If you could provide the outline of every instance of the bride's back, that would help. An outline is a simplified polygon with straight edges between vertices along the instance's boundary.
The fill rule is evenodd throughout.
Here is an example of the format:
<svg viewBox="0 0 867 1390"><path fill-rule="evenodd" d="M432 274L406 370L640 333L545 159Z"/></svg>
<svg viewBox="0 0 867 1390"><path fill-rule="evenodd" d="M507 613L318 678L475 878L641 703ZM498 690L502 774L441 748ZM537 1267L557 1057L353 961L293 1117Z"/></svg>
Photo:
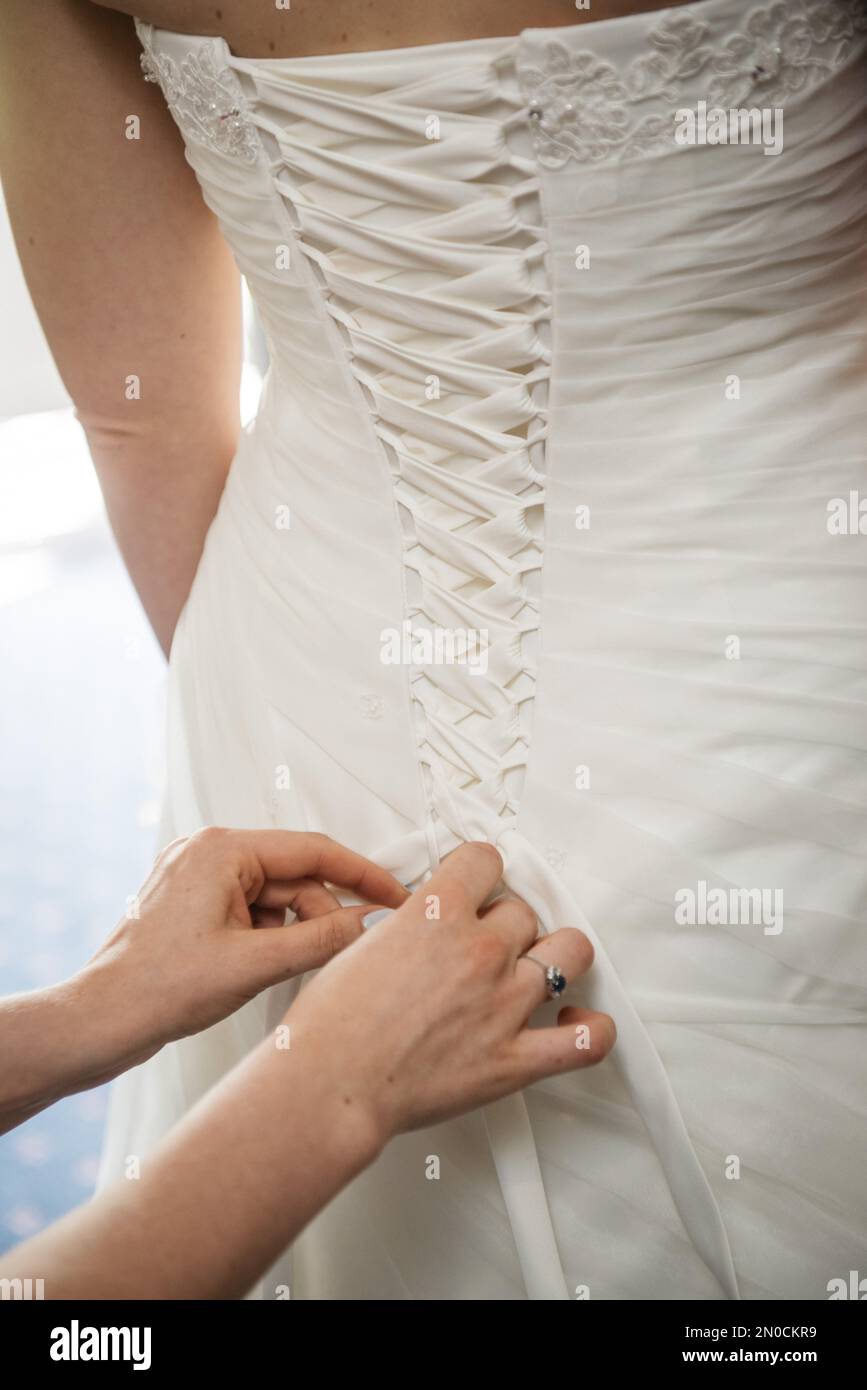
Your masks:
<svg viewBox="0 0 867 1390"><path fill-rule="evenodd" d="M580 9L577 0L476 0L469 6L462 0L445 0L433 6L426 0L332 0L326 5L309 0L276 0L272 5L251 6L248 0L158 0L109 0L103 6L133 15L159 28L196 35L223 36L232 52L240 56L296 57L391 48L516 34L528 26L543 27L592 22L677 5L685 0L600 0L585 0Z"/></svg>

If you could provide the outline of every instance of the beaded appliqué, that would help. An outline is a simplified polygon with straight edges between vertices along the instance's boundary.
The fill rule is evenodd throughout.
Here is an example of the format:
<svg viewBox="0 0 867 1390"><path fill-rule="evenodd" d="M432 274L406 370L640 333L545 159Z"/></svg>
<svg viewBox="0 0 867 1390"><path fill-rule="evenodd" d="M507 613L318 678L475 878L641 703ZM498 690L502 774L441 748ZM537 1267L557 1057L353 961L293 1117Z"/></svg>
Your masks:
<svg viewBox="0 0 867 1390"><path fill-rule="evenodd" d="M585 163L634 158L658 148L673 149L674 111L689 104L687 92L715 107L740 107L750 99L764 107L780 106L787 97L806 90L826 77L847 58L855 34L867 32L867 11L860 0L780 0L753 10L738 31L720 42L708 23L693 14L675 12L660 20L649 33L651 51L635 58L622 73L587 50L577 52L558 40L545 45L543 66L524 66L519 73L538 161L549 168L561 168L570 159ZM634 112L636 104L654 99L664 103L664 110L641 115Z"/></svg>
<svg viewBox="0 0 867 1390"><path fill-rule="evenodd" d="M228 66L218 63L211 49L190 53L178 64L168 54L156 54L146 45L140 60L145 79L160 86L170 109L180 127L198 141L218 153L250 163L259 158L259 147L240 82Z"/></svg>

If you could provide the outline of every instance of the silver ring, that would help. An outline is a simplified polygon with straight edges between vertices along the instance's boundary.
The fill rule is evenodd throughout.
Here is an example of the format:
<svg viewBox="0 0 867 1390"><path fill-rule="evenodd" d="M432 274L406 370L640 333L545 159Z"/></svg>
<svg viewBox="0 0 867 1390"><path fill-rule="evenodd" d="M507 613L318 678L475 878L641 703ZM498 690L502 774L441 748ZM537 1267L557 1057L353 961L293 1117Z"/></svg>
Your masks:
<svg viewBox="0 0 867 1390"><path fill-rule="evenodd" d="M531 954L527 953L520 958L531 961L541 969L545 976L547 998L556 999L563 993L567 985L567 981L561 970L555 965L550 965Z"/></svg>

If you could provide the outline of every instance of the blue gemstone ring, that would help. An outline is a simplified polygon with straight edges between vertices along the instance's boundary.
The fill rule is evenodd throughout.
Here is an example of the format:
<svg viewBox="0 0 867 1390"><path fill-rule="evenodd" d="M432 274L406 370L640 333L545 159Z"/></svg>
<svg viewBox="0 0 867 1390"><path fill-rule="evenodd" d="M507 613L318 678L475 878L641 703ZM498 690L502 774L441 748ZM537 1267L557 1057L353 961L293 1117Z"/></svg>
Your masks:
<svg viewBox="0 0 867 1390"><path fill-rule="evenodd" d="M528 953L521 958L533 962L542 970L545 976L546 990L548 999L557 999L564 991L567 984L566 978L557 966L548 964L537 957Z"/></svg>

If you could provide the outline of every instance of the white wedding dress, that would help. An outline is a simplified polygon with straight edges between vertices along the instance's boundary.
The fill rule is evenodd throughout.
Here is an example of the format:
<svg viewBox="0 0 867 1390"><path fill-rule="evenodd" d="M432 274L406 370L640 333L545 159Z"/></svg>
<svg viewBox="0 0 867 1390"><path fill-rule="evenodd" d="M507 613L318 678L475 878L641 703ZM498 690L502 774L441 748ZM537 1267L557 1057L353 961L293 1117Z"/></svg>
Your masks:
<svg viewBox="0 0 867 1390"><path fill-rule="evenodd" d="M546 929L580 924L598 946L592 975L568 996L612 1013L620 1036L611 1059L454 1122L401 1138L317 1220L262 1282L261 1295L330 1299L827 1299L829 1281L865 1267L865 900L867 896L867 591L858 499L867 493L867 21L854 0L708 1L625 19L399 50L282 60L236 58L224 41L139 27L146 75L162 84L196 173L259 307L271 360L259 413L244 433L171 651L166 839L208 823L323 830L373 857L411 885L464 838L497 841L509 887L529 900ZM298 983L271 992L209 1032L168 1048L115 1086L103 1178L122 1174L126 1155L145 1153L282 1015ZM784 147L675 142L675 111L697 106L783 110ZM384 662L383 634L413 628L487 633L486 666Z"/></svg>

